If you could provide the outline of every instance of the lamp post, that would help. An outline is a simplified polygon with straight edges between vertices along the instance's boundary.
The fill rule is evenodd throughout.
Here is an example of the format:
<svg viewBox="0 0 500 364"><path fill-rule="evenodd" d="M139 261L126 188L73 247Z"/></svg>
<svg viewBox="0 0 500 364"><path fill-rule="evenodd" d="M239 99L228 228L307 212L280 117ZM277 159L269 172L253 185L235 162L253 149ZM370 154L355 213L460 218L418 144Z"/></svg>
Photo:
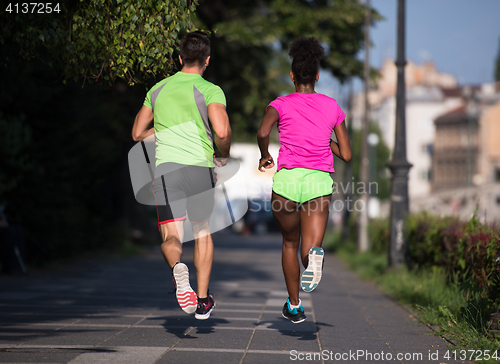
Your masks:
<svg viewBox="0 0 500 364"><path fill-rule="evenodd" d="M347 132L350 140L352 140L352 109L353 87L352 77L348 78L349 91L347 103L347 113L346 117L347 123ZM342 239L343 241L347 241L350 237L349 219L351 215L349 208L345 208L343 214ZM352 177L353 175L352 167L352 163L346 163L344 171L344 181L347 183L353 183ZM352 196L351 189L347 188L344 194L344 198L346 202L352 200Z"/></svg>
<svg viewBox="0 0 500 364"><path fill-rule="evenodd" d="M377 134L375 133L370 133L367 138L367 141L370 147L370 179L373 183L377 181L377 147L379 143L379 138ZM370 188L370 196L374 196L374 193L373 193Z"/></svg>
<svg viewBox="0 0 500 364"><path fill-rule="evenodd" d="M408 172L412 165L406 160L406 117L405 68L406 63L405 54L405 0L398 0L397 52L397 58L396 63L398 72L397 87L395 146L392 160L388 165L392 173L391 202L390 238L389 253L389 266L393 267L397 267L407 262L407 242L404 225L409 211L408 182Z"/></svg>
<svg viewBox="0 0 500 364"><path fill-rule="evenodd" d="M373 182L377 187L377 147L379 143L379 138L377 134L372 132L368 135L367 140L370 148L370 181L367 188L369 193L368 208L368 214L369 218L374 218L379 217L380 213L380 205L379 200L376 194L378 190L378 187L372 190L371 186Z"/></svg>
<svg viewBox="0 0 500 364"><path fill-rule="evenodd" d="M369 58L370 38L369 33L371 20L370 19L370 13L371 9L370 4L370 0L366 0L365 7L365 49L364 72L364 98L365 104L363 121L362 125L361 146L360 180L366 191L369 177L369 164L367 138L369 125L369 104L368 100L369 82L370 69ZM359 197L362 202L364 207L361 209L358 220L358 234L357 243L358 251L363 252L367 251L369 246L368 235L368 210L368 195L365 190L365 193L360 195Z"/></svg>

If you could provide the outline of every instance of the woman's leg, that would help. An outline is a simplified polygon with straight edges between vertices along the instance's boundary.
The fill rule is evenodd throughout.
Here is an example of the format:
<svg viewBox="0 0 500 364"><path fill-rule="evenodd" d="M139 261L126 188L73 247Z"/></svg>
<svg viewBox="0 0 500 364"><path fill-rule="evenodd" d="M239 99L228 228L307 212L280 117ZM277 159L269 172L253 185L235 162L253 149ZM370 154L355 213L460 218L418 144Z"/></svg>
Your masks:
<svg viewBox="0 0 500 364"><path fill-rule="evenodd" d="M271 204L275 220L283 236L282 259L282 266L289 297L291 305L298 305L299 301L299 284L300 268L297 254L300 242L300 213L297 208L297 203L280 196L273 192L272 197Z"/></svg>
<svg viewBox="0 0 500 364"><path fill-rule="evenodd" d="M321 247L325 232L328 220L331 195L327 196L321 197L309 201L301 205L300 212L301 253L301 259L304 267L307 267L308 263L308 254L310 249L314 247Z"/></svg>

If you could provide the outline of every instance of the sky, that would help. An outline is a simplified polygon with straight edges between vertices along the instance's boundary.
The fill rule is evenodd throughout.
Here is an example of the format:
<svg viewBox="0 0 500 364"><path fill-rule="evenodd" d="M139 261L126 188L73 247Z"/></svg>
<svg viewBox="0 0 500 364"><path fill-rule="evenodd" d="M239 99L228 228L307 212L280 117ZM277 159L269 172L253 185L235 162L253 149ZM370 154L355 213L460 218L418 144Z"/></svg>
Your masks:
<svg viewBox="0 0 500 364"><path fill-rule="evenodd" d="M500 36L500 0L406 0L406 58L418 64L430 60L436 64L438 71L452 74L456 77L459 84L476 84L494 81L494 63L499 50ZM371 4L385 19L377 23L371 30L371 37L373 45L370 57L372 66L378 68L385 58L394 58L396 54L397 26L397 0L371 0Z"/></svg>
<svg viewBox="0 0 500 364"><path fill-rule="evenodd" d="M494 66L500 45L500 0L406 0L406 59L418 64L432 60L436 65L438 72L449 73L456 77L459 85L490 83L494 81ZM378 21L375 26L370 28L370 37L372 44L370 51L370 65L379 69L385 59L395 59L397 36L397 0L371 0L371 4L385 19ZM321 72L317 90L335 98L344 105L349 87L343 87L327 72ZM360 79L354 79L354 92L361 92L364 86ZM364 59L364 49L358 55L358 59Z"/></svg>

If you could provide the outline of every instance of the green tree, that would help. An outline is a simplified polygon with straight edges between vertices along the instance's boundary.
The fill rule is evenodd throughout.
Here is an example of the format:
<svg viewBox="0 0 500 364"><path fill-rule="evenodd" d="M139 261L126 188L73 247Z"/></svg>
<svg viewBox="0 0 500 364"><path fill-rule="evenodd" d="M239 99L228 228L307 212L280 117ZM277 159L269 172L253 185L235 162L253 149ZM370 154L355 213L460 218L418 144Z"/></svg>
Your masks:
<svg viewBox="0 0 500 364"><path fill-rule="evenodd" d="M118 80L114 87L98 84L86 88L70 81L66 86L57 81L59 69L49 68L37 59L26 61L13 56L6 67L0 67L1 86L0 91L0 204L5 206L5 214L10 224L22 226L26 239L27 264L39 266L54 260L80 255L91 250L113 248L125 243L130 228L140 228L140 206L134 201L127 165L127 154L133 144L130 134L133 117L137 111L137 101L144 97L144 87L128 87L124 81Z"/></svg>
<svg viewBox="0 0 500 364"><path fill-rule="evenodd" d="M41 58L50 66L56 63L60 67L64 78L77 80L81 78L90 82L101 80L111 85L117 78L125 79L130 84L153 77L160 74L167 75L173 72L174 66L173 55L179 44L178 32L194 29L191 20L191 15L195 10L197 0L172 0L167 2L116 0L70 0L56 4L54 2L50 13L38 14L39 7L33 7L31 2L27 8L21 6L2 9L0 40L2 45L11 41L18 45L19 54L26 59L37 57Z"/></svg>
<svg viewBox="0 0 500 364"><path fill-rule="evenodd" d="M217 82L225 90L228 100L228 109L236 137L253 139L260 120L268 103L281 94L292 90L288 78L290 63L287 53L290 42L300 36L316 36L325 46L326 54L320 66L329 71L342 82L349 76L361 76L363 65L357 58L357 54L364 45L364 4L356 0L264 0L256 2L251 0L234 1L228 0L200 0L196 13L195 25L208 30L217 30L212 44L212 64L205 73L207 77ZM376 21L382 18L376 11L372 9L372 19Z"/></svg>

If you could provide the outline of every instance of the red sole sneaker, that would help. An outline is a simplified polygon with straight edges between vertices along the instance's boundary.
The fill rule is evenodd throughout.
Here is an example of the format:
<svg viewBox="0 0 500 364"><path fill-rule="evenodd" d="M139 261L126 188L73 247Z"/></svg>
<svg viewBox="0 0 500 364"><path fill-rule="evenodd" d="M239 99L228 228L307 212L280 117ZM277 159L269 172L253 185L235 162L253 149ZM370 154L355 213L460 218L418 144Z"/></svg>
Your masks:
<svg viewBox="0 0 500 364"><path fill-rule="evenodd" d="M174 267L172 271L175 282L176 288L176 294L177 300L179 304L183 311L189 314L193 314L197 308L197 296L193 289L191 288L189 280L189 271L187 266L183 263L177 263Z"/></svg>

